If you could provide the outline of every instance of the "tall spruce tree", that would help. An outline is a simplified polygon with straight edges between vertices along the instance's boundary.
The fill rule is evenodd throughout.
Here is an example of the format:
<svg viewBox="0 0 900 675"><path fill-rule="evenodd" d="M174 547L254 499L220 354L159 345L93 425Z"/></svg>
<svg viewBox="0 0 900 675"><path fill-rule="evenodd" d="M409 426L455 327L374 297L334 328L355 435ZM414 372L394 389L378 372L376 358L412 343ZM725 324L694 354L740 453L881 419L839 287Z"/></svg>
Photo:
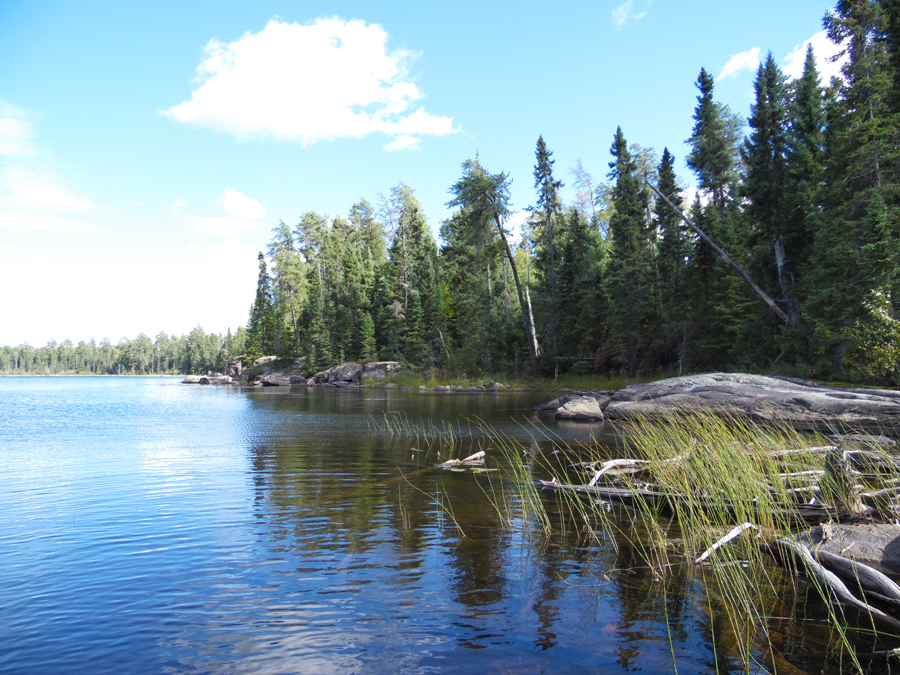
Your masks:
<svg viewBox="0 0 900 675"><path fill-rule="evenodd" d="M656 223L660 236L658 248L658 256L661 284L662 303L664 308L666 321L671 322L675 317L680 316L679 305L683 302L681 298L683 270L689 247L689 238L686 226L674 210L661 200L657 200L655 206ZM682 201L674 169L674 156L665 147L658 169L658 188L676 206L681 208Z"/></svg>
<svg viewBox="0 0 900 675"><path fill-rule="evenodd" d="M636 173L637 168L631 157L622 130L618 128L611 149L613 159L608 176L615 184L613 191L614 212L609 223L611 246L607 274L607 291L610 298L609 315L611 338L621 346L623 363L630 375L637 372L639 355L648 320L654 313L652 277L652 255L646 234L645 213L649 198Z"/></svg>
<svg viewBox="0 0 900 675"><path fill-rule="evenodd" d="M796 328L799 323L799 307L794 288L797 267L803 262L798 256L799 252L788 248L786 244L787 227L785 198L789 144L788 107L786 80L770 52L764 63L760 64L754 83L756 101L751 105L750 134L741 150L746 172L741 192L747 201L744 211L749 228L748 238L755 280L768 289L778 289L789 318L788 328ZM773 318L766 310L766 317Z"/></svg>
<svg viewBox="0 0 900 675"><path fill-rule="evenodd" d="M275 316L270 278L267 269L266 259L263 253L259 251L258 258L259 272L255 299L251 307L247 330L247 349L245 353L245 360L249 366L253 361L261 356L271 355L275 336Z"/></svg>
<svg viewBox="0 0 900 675"><path fill-rule="evenodd" d="M509 175L504 173L490 174L482 166L477 159L463 162L463 175L450 189L451 199L447 205L465 210L486 241L495 236L509 263L523 316L523 323L531 360L535 361L542 353L535 333L526 311L526 303L515 260L507 240L507 233L503 225L510 212Z"/></svg>
<svg viewBox="0 0 900 675"><path fill-rule="evenodd" d="M546 281L544 289L547 331L551 352L557 354L558 324L557 279L557 250L558 226L561 204L559 190L563 185L561 181L554 179L552 153L548 150L544 139L540 136L535 150L534 185L537 192L537 202L531 209L533 216L531 220L537 253L537 263L542 269Z"/></svg>
<svg viewBox="0 0 900 675"><path fill-rule="evenodd" d="M712 76L701 68L696 85L700 93L693 118L695 122L691 136L688 140L692 150L687 157L687 164L697 175L700 189L710 191L712 202L722 209L728 194L728 189L735 179L735 169L738 152L737 146L739 130L735 128L734 116L728 108L713 100L714 81Z"/></svg>

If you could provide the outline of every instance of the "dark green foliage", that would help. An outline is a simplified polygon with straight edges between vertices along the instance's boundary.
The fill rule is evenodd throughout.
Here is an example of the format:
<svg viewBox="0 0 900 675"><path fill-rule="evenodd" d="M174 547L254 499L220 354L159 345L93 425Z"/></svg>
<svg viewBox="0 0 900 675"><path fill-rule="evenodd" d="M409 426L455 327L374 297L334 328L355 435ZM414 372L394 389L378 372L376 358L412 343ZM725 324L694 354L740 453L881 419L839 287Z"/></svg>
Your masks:
<svg viewBox="0 0 900 675"><path fill-rule="evenodd" d="M616 183L613 192L615 211L609 223L609 233L611 244L605 288L610 299L609 310L610 338L620 347L622 364L631 375L637 371L640 350L656 308L654 304L653 265L645 215L649 200L648 192L641 185L624 137L619 127L611 149L614 160L608 177Z"/></svg>
<svg viewBox="0 0 900 675"><path fill-rule="evenodd" d="M277 315L273 297L271 280L268 273L265 257L261 251L258 255L259 271L256 294L250 313L247 329L246 351L244 356L245 364L250 365L256 358L274 353L277 347L276 342L277 327L276 322Z"/></svg>
<svg viewBox="0 0 900 675"><path fill-rule="evenodd" d="M681 314L683 274L690 242L687 227L677 213L661 200L657 200L655 207L656 220L660 241L658 245L658 260L664 317L666 322L678 321ZM681 207L682 201L674 169L675 158L665 147L658 171L658 189L670 199L676 206Z"/></svg>
<svg viewBox="0 0 900 675"><path fill-rule="evenodd" d="M557 244L561 203L559 195L562 182L554 179L552 154L541 136L538 140L535 152L534 185L537 192L537 201L535 206L530 209L532 213L531 224L533 245L536 253L536 273L543 280L538 304L542 308L540 325L545 326L544 333L550 338L544 342L552 354L557 353L558 329L557 275Z"/></svg>
<svg viewBox="0 0 900 675"><path fill-rule="evenodd" d="M230 330L225 334L206 334L199 325L187 335L172 337L161 331L154 340L142 333L132 340L123 338L114 346L105 338L98 344L93 340L74 344L68 340L58 343L51 341L43 347L35 348L27 344L0 348L0 374L13 375L46 375L69 374L102 375L150 375L204 373L243 355L246 330L241 326L233 335Z"/></svg>
<svg viewBox="0 0 900 675"><path fill-rule="evenodd" d="M735 179L740 133L740 126L736 126L734 115L727 107L713 100L714 81L710 74L702 68L696 85L700 92L694 115L695 122L691 136L687 141L692 147L687 159L687 165L697 173L699 187L710 192L714 204L721 208L727 196L727 190Z"/></svg>

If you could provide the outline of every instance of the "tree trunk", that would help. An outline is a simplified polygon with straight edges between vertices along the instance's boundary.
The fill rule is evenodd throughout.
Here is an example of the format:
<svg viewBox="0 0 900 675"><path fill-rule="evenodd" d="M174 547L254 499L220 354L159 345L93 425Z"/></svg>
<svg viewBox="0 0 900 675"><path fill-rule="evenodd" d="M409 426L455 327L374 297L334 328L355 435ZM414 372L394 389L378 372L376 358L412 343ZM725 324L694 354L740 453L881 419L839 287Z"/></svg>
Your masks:
<svg viewBox="0 0 900 675"><path fill-rule="evenodd" d="M738 274L751 288L789 328L795 327L790 318L774 301L771 297L762 290L742 268L736 263L704 232L687 218L684 213L653 185L646 183L661 199L675 211L694 233L709 245L720 258L735 270Z"/></svg>
<svg viewBox="0 0 900 675"><path fill-rule="evenodd" d="M799 322L799 306L796 297L794 296L786 266L786 255L782 236L778 235L774 243L774 249L779 282L783 296L788 307L789 326L796 326Z"/></svg>
<svg viewBox="0 0 900 675"><path fill-rule="evenodd" d="M529 342L529 348L532 361L536 360L541 354L537 338L533 330L533 326L529 326L529 322L525 312L526 306L525 299L523 295L522 288L515 265L515 261L504 232L499 215L496 211L493 215L494 220L512 270L514 281L522 310L525 331Z"/></svg>

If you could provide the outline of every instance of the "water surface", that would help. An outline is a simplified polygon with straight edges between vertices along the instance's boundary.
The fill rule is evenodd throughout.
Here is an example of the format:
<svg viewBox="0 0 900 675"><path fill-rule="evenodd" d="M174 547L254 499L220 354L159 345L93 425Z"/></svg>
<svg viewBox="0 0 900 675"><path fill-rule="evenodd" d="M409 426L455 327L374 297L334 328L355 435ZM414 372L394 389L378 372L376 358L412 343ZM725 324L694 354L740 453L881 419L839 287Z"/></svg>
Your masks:
<svg viewBox="0 0 900 675"><path fill-rule="evenodd" d="M12 673L542 673L671 671L674 653L680 673L741 670L733 644L709 613L703 583L687 569L675 570L665 584L656 582L624 541L610 535L591 540L562 534L547 538L507 522L523 516L513 493L498 475L435 469L434 464L449 457L415 451L416 438L375 430L372 421L401 412L408 420L460 425L479 417L528 446L537 422L569 441L586 440L586 426L556 424L531 412L541 394L461 394L330 390L249 390L181 385L173 378L0 378L0 671ZM841 670L826 658L831 638L825 621L811 615L802 626L792 617L777 634L784 643L762 663L785 672Z"/></svg>

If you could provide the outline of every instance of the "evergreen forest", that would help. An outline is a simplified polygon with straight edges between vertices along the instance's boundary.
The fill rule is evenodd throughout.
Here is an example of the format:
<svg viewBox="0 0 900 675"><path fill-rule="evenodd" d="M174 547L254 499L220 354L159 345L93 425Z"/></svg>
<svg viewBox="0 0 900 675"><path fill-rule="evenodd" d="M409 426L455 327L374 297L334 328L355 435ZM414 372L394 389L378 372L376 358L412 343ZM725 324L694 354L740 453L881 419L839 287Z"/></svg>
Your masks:
<svg viewBox="0 0 900 675"><path fill-rule="evenodd" d="M438 369L453 373L502 373L627 375L735 370L890 385L900 385L900 8L900 0L840 0L824 20L828 36L847 55L842 77L821 82L811 47L801 77L789 82L770 53L755 73L755 100L746 120L716 99L713 76L700 69L688 154L679 161L693 173L697 196L690 202L676 156L628 141L625 128L611 130L608 172L596 177L581 165L560 171L543 136L536 143L533 199L521 237L510 237L510 175L484 166L478 157L464 162L446 200L452 212L435 240L413 188L401 182L372 202L362 199L341 218L308 211L292 226L281 221L259 260L258 284L247 327L234 336L190 336L153 342L144 336L117 345L47 345L38 363L95 372L198 372L239 354L247 363L270 354L313 373L345 361L398 360L419 371ZM22 372L17 349L0 350L1 372ZM560 194L565 180L577 191L574 203L564 204ZM699 230L726 253L731 265L697 234Z"/></svg>
<svg viewBox="0 0 900 675"><path fill-rule="evenodd" d="M310 210L292 227L282 222L259 260L259 280L247 330L247 356L275 354L286 360L303 358L310 373L346 360L399 360L419 369L440 368L464 373L522 371L627 374L716 370L774 371L816 378L900 384L900 154L900 0L845 0L824 18L829 37L848 54L842 77L821 83L810 47L802 77L789 82L770 53L755 73L755 100L747 121L716 100L712 75L701 69L686 163L697 181L696 199L686 202L673 154L629 143L621 127L612 134L608 174L596 179L580 164L562 176L543 137L536 140L533 199L524 235L513 245L506 224L510 213L509 174L489 171L477 158L465 162L448 195L453 214L440 225L440 242L434 241L412 187L400 183L374 205L364 199L350 208L348 218L329 218ZM759 294L681 218L677 210L721 248L759 288ZM563 204L559 193L565 178L578 190L575 204Z"/></svg>

